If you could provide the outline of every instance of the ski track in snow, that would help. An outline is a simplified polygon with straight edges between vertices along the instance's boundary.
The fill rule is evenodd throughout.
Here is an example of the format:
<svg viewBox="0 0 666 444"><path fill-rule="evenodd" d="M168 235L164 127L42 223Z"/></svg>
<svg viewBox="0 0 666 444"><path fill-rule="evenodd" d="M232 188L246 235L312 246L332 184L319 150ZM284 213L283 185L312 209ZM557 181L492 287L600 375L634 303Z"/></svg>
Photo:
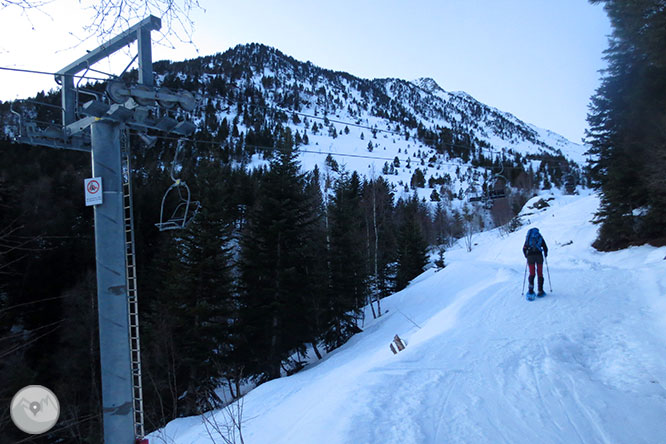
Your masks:
<svg viewBox="0 0 666 444"><path fill-rule="evenodd" d="M453 249L446 253L447 268L436 272L430 269L403 291L383 301L384 314L338 350L298 374L262 385L245 396L245 443L343 443L356 444L491 443L666 443L666 260L666 248L640 247L605 255L589 248L597 229L588 223L598 201L594 196L578 197L558 196L550 208L529 216L533 223L503 238L493 231L476 235L474 252ZM528 227L537 225L548 241L552 294L545 268L547 296L528 303L520 293L525 267L519 252ZM188 418L171 422L165 430L178 443L213 442ZM387 346L396 333L407 342L407 349L394 356Z"/></svg>

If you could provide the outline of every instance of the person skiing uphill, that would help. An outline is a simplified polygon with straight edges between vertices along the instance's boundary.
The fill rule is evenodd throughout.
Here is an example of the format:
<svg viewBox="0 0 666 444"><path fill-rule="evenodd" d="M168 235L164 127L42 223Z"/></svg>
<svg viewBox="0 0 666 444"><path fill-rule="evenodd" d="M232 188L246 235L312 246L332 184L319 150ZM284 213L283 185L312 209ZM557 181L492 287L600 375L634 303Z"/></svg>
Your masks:
<svg viewBox="0 0 666 444"><path fill-rule="evenodd" d="M535 270L538 277L538 292L536 296L541 297L546 296L543 287L544 282L543 269L544 256L547 257L548 249L544 239L537 228L531 228L527 233L524 245L522 250L529 267L529 289L527 295L527 300L534 300L535 296L534 290Z"/></svg>

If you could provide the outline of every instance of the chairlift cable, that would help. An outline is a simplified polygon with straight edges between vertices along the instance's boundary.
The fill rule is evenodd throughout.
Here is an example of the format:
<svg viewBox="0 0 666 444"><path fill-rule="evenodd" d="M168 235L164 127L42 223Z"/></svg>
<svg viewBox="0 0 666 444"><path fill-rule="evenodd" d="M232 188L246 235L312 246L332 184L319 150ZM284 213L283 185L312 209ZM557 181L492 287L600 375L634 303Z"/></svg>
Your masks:
<svg viewBox="0 0 666 444"><path fill-rule="evenodd" d="M330 122L367 129L371 131L382 132L402 136L404 136L404 133L392 130L382 129L354 123L329 118L326 116L321 117L294 110L286 109L275 106L262 105L253 103L243 103L244 105L295 114L314 119L322 120L327 120ZM451 147L466 148L470 150L476 149L476 150L494 153L504 154L506 150L481 147L482 146L475 147L471 145L465 145L446 142L442 142L447 146ZM427 138L416 138L416 140L423 141L434 141L437 139ZM229 85L230 87L241 89L240 85ZM563 162L561 161L547 161L560 164ZM547 160L543 159L539 161L545 162ZM397 125L402 124L399 122L395 122Z"/></svg>
<svg viewBox="0 0 666 444"><path fill-rule="evenodd" d="M367 155L326 151L305 150L296 147L294 150L300 153L327 155L343 157L358 158L373 160L383 160L391 162L395 160L395 158ZM158 139L174 141L183 140L199 145L221 146L224 142L210 141L188 138L181 138L157 135ZM283 149L275 147L269 147L246 143L245 146L266 151L283 151ZM466 166L462 161L460 163L454 162L438 162L437 165L444 165L460 167ZM407 162L407 158L411 161L417 161L423 159L415 157L402 158L395 156L402 162ZM521 167L505 166L504 168L508 170L521 170ZM472 166L472 168L490 169L489 167L477 166ZM544 162L550 162L547 160L541 160Z"/></svg>
<svg viewBox="0 0 666 444"><path fill-rule="evenodd" d="M63 299L70 297L71 296L65 295L62 296L52 297L40 299L28 302L21 303L9 306L10 307L4 307L0 310L0 314L19 307L36 304L49 301Z"/></svg>
<svg viewBox="0 0 666 444"><path fill-rule="evenodd" d="M6 67L0 67L0 70L20 72L36 74L49 75L55 76L60 75L58 73L42 71L26 69ZM80 78L85 78L90 80L94 80L105 81L109 78L101 78L88 76L76 75L68 75L69 77Z"/></svg>
<svg viewBox="0 0 666 444"><path fill-rule="evenodd" d="M380 132L403 136L404 133L392 130L383 129L335 119L331 119L326 116L317 116L298 111L271 106L248 103L244 105L273 110L282 112L295 114L314 119L323 120L327 119L330 122L366 129L375 132ZM469 145L464 145L455 143L443 142L446 146L450 147L465 148L470 150L475 149L482 151L493 153L503 153L506 151L483 147L476 147ZM0 70L3 70L56 76L58 73L34 70L6 67L0 67ZM71 77L80 78L84 78L89 80L108 81L110 78L102 78L83 75L71 75ZM538 162L554 163L560 165L568 160L559 160L537 159ZM90 70L103 74L108 75L113 78L117 78L116 76L90 68ZM425 138L414 138L420 141L433 141L437 139ZM125 69L126 70L136 61L136 56ZM239 85L229 85L232 87L240 89ZM400 124L398 121L394 123Z"/></svg>

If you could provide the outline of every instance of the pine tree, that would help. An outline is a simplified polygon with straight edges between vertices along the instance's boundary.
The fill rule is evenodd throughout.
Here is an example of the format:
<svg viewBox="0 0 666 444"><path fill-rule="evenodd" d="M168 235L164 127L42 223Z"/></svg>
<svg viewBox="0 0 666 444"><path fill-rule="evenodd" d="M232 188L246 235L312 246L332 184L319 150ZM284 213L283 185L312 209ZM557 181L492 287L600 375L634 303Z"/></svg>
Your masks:
<svg viewBox="0 0 666 444"><path fill-rule="evenodd" d="M413 189L418 188L423 188L425 185L425 178L423 173L418 167L413 174L410 180L410 185Z"/></svg>
<svg viewBox="0 0 666 444"><path fill-rule="evenodd" d="M233 217L231 196L225 191L233 177L228 169L218 167L220 151L211 149L206 158L200 158L198 166L188 162L180 172L190 185L193 195L201 200L202 208L186 229L160 233L151 225L147 231L142 222L146 211L140 207L137 216L138 225L144 227L137 232L138 251L143 252L140 264L145 264L139 272L142 325L146 339L144 349L144 372L154 383L146 385L147 415L161 417L161 422L185 414L193 414L220 403L214 391L223 380L238 380L239 369L234 356L237 309L236 294L233 281L231 249L231 233ZM152 189L163 190L165 186L141 179L138 189L145 193ZM144 194L137 202L160 202L158 197Z"/></svg>
<svg viewBox="0 0 666 444"><path fill-rule="evenodd" d="M328 261L330 269L327 320L328 328L324 339L328 348L332 349L342 344L354 333L358 331L357 320L361 308L365 303L367 295L367 257L360 246L364 244L365 230L360 204L361 194L360 179L355 171L351 176L344 170L337 180L334 187L334 195L330 202L328 211L330 223L329 234L330 240Z"/></svg>
<svg viewBox="0 0 666 444"><path fill-rule="evenodd" d="M427 244L419 223L419 218L420 204L417 196L413 195L407 202L399 201L399 210L402 214L398 237L397 252L396 290L400 290L406 287L409 282L415 277L423 272L427 261L426 250Z"/></svg>
<svg viewBox="0 0 666 444"><path fill-rule="evenodd" d="M179 401L185 390L179 359L181 351L177 344L179 336L178 327L181 323L181 311L180 296L183 285L176 279L169 279L181 271L178 253L178 246L174 238L174 232L163 234L159 243L154 247L155 256L149 267L143 268L149 272L144 274L145 278L140 280L140 306L142 337L142 374L152 382L144 387L144 394L147 420L154 426L158 427L177 417L182 409Z"/></svg>
<svg viewBox="0 0 666 444"><path fill-rule="evenodd" d="M242 284L240 321L243 334L242 343L247 372L269 379L279 378L281 363L311 338L310 313L306 307L312 286L308 278L308 261L312 252L308 249L311 244L305 237L308 230L318 217L310 198L305 192L305 176L301 174L288 130L280 142L281 150L260 185L259 197L248 218L248 222L241 240L241 259L240 268Z"/></svg>
<svg viewBox="0 0 666 444"><path fill-rule="evenodd" d="M230 227L214 213L204 206L185 231L173 238L173 246L168 247L160 274L166 277L158 300L154 300L151 308L154 316L149 324L154 333L168 337L157 338L157 349L162 342L162 351L155 350L163 359L178 356L176 363L162 361L166 369L166 376L162 369L152 371L179 382L172 393L178 414L195 414L210 406L220 404L215 391L223 378L231 378L238 375L230 358L234 341L233 331L236 306L231 274Z"/></svg>
<svg viewBox="0 0 666 444"><path fill-rule="evenodd" d="M328 286L328 273L326 249L326 228L324 216L324 201L320 186L320 171L316 165L313 171L306 179L305 194L311 206L313 222L305 227L303 232L305 272L304 281L308 283L309 292L304 301L303 308L308 319L306 323L308 329L305 340L311 344L314 352L321 359L317 344L326 328L325 324L326 302Z"/></svg>
<svg viewBox="0 0 666 444"><path fill-rule="evenodd" d="M666 219L666 180L663 172L666 167L666 135L663 131L663 123L666 117L666 42L664 29L666 24L666 6L663 1L645 0L630 2L615 0L595 0L591 3L603 3L614 29L606 55L608 63L602 83L592 100L588 121L591 129L587 136L593 158L591 172L595 187L601 191L601 204L596 218L601 225L595 246L603 250L617 249L633 243L649 241L659 244L666 243L666 229L662 221Z"/></svg>
<svg viewBox="0 0 666 444"><path fill-rule="evenodd" d="M217 401L215 394L220 378L237 376L229 360L232 350L235 315L235 301L231 273L230 227L218 215L204 207L191 223L181 243L181 256L182 272L180 277L187 286L185 310L181 311L181 320L183 315L188 316L186 338L182 337L185 354L181 363L189 369L187 394L193 401L192 407L207 405L205 401Z"/></svg>

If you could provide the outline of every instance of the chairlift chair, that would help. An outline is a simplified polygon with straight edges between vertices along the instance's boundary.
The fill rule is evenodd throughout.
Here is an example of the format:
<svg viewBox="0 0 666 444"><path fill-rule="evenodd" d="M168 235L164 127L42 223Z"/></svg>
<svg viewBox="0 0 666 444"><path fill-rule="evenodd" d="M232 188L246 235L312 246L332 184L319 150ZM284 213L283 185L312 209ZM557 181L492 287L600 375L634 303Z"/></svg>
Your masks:
<svg viewBox="0 0 666 444"><path fill-rule="evenodd" d="M175 171L178 155L185 141L181 138L178 142L171 167L170 176L173 182L164 194L161 205L160 216L160 222L154 225L161 231L177 229L184 229L187 225L196 215L201 207L199 201L191 201L190 189L184 181L175 177ZM170 213L164 209L171 205L174 209ZM171 201L167 200L171 194ZM172 203L174 199L178 202Z"/></svg>
<svg viewBox="0 0 666 444"><path fill-rule="evenodd" d="M508 179L503 175L504 169L504 165L501 161L500 164L501 168L499 172L493 174L491 179L490 184L487 189L487 195L489 200L499 199L506 197L506 184L508 183Z"/></svg>
<svg viewBox="0 0 666 444"><path fill-rule="evenodd" d="M498 199L506 197L506 185L508 181L505 177L500 174L495 174L491 184L488 188L488 195L489 199Z"/></svg>
<svg viewBox="0 0 666 444"><path fill-rule="evenodd" d="M469 202L477 202L481 200L482 200L482 194L478 189L479 185L477 181L472 181L465 190L464 193L467 198Z"/></svg>
<svg viewBox="0 0 666 444"><path fill-rule="evenodd" d="M506 193L504 188L500 188L502 189L493 189L489 190L489 195L490 199L497 199L506 197Z"/></svg>
<svg viewBox="0 0 666 444"><path fill-rule="evenodd" d="M489 210L493 208L494 204L494 200L506 197L506 194L504 185L500 185L500 179L506 183L506 179L500 175L494 175L490 183L491 184L487 186L485 191L482 196L478 198L479 201L483 201L484 208Z"/></svg>
<svg viewBox="0 0 666 444"><path fill-rule="evenodd" d="M164 194L161 205L160 216L160 222L154 225L161 231L180 229L184 229L187 225L196 215L201 207L199 201L191 201L191 197L189 188L185 182L180 179L176 179ZM172 204L168 199L171 193L172 198L178 199L170 213L165 209Z"/></svg>

